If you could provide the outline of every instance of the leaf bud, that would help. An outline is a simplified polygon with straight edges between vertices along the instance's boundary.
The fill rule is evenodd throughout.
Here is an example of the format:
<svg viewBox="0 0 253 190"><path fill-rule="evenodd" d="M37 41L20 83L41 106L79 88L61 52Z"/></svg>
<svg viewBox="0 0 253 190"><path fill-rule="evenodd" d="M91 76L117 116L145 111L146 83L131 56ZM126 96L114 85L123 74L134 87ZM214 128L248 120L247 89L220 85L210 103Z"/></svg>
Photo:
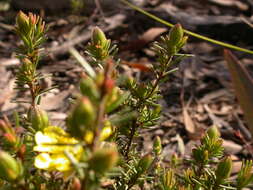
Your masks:
<svg viewBox="0 0 253 190"><path fill-rule="evenodd" d="M68 127L71 134L75 137L83 139L84 135L86 131L91 129L92 127L93 122L95 121L96 115L94 107L88 97L82 97L77 103L73 111L69 117L68 116L67 123Z"/></svg>
<svg viewBox="0 0 253 190"><path fill-rule="evenodd" d="M140 161L138 163L137 170L139 173L143 173L148 170L151 165L153 161L153 159L151 155L152 154L148 154L146 155L140 159Z"/></svg>
<svg viewBox="0 0 253 190"><path fill-rule="evenodd" d="M189 36L184 36L180 42L178 43L176 47L177 47L177 50L179 50L187 43L188 37Z"/></svg>
<svg viewBox="0 0 253 190"><path fill-rule="evenodd" d="M16 18L16 22L18 29L21 33L27 33L27 32L29 28L29 18L26 14L21 11L20 10Z"/></svg>
<svg viewBox="0 0 253 190"><path fill-rule="evenodd" d="M174 154L173 153L171 157L170 161L171 159L171 164L173 167L177 167L178 163L179 163L179 159L177 154L175 153Z"/></svg>
<svg viewBox="0 0 253 190"><path fill-rule="evenodd" d="M132 87L135 83L134 78L132 77L128 77L127 79L126 77L125 84L127 87Z"/></svg>
<svg viewBox="0 0 253 190"><path fill-rule="evenodd" d="M32 25L36 25L37 24L39 20L39 16L36 15L30 12L28 15L29 17L29 21Z"/></svg>
<svg viewBox="0 0 253 190"><path fill-rule="evenodd" d="M37 106L34 106L30 107L30 108L28 112L28 119L31 123L33 129L37 131L40 131L44 129L44 128L49 126L49 119L46 111L45 111Z"/></svg>
<svg viewBox="0 0 253 190"><path fill-rule="evenodd" d="M207 134L209 138L214 140L218 140L219 136L220 138L220 133L217 127L215 126L210 127L207 131Z"/></svg>
<svg viewBox="0 0 253 190"><path fill-rule="evenodd" d="M205 162L208 162L209 158L209 154L208 150L204 150L203 155L204 160L203 158L204 163Z"/></svg>
<svg viewBox="0 0 253 190"><path fill-rule="evenodd" d="M81 79L80 84L80 90L82 94L83 95L88 97L92 99L92 100L96 100L99 99L100 94L99 93L96 83L91 78L87 76L85 76L85 77Z"/></svg>
<svg viewBox="0 0 253 190"><path fill-rule="evenodd" d="M93 155L88 162L91 169L98 173L103 173L113 168L116 164L118 160L118 153L116 149L117 148L110 147L112 148L103 148L96 151L95 151Z"/></svg>
<svg viewBox="0 0 253 190"><path fill-rule="evenodd" d="M95 27L92 32L92 36L91 41L93 45L103 46L107 41L107 39L104 33L99 27Z"/></svg>
<svg viewBox="0 0 253 190"><path fill-rule="evenodd" d="M231 157L227 157L219 163L217 167L216 172L215 172L218 183L220 183L225 179L227 179L230 175L232 168L232 161Z"/></svg>
<svg viewBox="0 0 253 190"><path fill-rule="evenodd" d="M10 155L6 152L2 151L0 151L0 178L7 181L13 181L17 179L17 178L21 176L22 172L22 168L21 163L19 163Z"/></svg>
<svg viewBox="0 0 253 190"><path fill-rule="evenodd" d="M176 24L170 31L169 36L171 42L173 46L178 45L181 41L183 37L184 33L184 31L181 25L180 24Z"/></svg>
<svg viewBox="0 0 253 190"><path fill-rule="evenodd" d="M162 146L161 139L159 136L156 136L153 144L153 150L155 154L156 156L157 154L157 156L161 154L162 150Z"/></svg>

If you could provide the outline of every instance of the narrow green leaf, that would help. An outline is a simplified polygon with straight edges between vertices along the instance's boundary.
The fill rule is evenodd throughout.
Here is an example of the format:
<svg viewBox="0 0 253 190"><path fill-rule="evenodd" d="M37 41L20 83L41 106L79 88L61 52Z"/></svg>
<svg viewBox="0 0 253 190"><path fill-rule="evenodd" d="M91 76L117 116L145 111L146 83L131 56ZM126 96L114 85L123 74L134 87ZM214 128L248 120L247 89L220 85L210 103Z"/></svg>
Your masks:
<svg viewBox="0 0 253 190"><path fill-rule="evenodd" d="M212 39L208 37L192 32L188 30L184 30L184 33L197 38L200 39L207 41L214 44L222 46L228 48L238 51L244 52L246 53L253 54L253 51L233 45L227 43ZM144 10L132 4L126 0L119 0L123 3L127 5L133 9L149 17L158 22L170 27L171 27L175 26L173 24L166 21Z"/></svg>
<svg viewBox="0 0 253 190"><path fill-rule="evenodd" d="M227 61L229 70L230 71L232 80L237 98L240 105L244 113L245 119L247 123L252 134L253 134L253 81L246 69L242 64L229 50L225 50L224 53L225 60Z"/></svg>

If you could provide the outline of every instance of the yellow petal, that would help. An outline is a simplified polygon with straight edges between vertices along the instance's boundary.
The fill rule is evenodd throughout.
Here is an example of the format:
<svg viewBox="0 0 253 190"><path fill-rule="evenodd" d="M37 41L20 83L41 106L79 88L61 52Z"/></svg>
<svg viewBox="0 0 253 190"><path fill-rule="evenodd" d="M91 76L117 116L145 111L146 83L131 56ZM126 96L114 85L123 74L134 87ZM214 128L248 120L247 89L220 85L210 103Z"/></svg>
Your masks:
<svg viewBox="0 0 253 190"><path fill-rule="evenodd" d="M39 132L36 133L35 138L35 139L37 146L34 147L34 151L44 152L53 153L60 153L67 149L67 150L73 148L69 145L77 144L78 142L77 140L73 138L62 129L59 127L53 126L49 126L43 130L43 133L39 131Z"/></svg>
<svg viewBox="0 0 253 190"><path fill-rule="evenodd" d="M60 136L64 137L65 136L69 136L63 129L57 126L50 126L48 127L43 130L43 134L44 132L47 136L48 135L52 137L55 137L56 138Z"/></svg>
<svg viewBox="0 0 253 190"><path fill-rule="evenodd" d="M76 146L73 147L72 145L71 149L66 150L71 153L79 160L81 157L83 153L83 147L80 145Z"/></svg>
<svg viewBox="0 0 253 190"><path fill-rule="evenodd" d="M50 158L52 158L52 164L55 169L62 172L64 171L68 171L74 169L71 167L71 163L69 159L63 154L58 154L54 155Z"/></svg>
<svg viewBox="0 0 253 190"><path fill-rule="evenodd" d="M49 145L39 145L34 147L33 149L34 151L43 152L52 153L56 154L64 152L65 150L72 149L72 147L68 145L53 145L47 144Z"/></svg>
<svg viewBox="0 0 253 190"><path fill-rule="evenodd" d="M61 128L56 126L50 126L48 127L43 130L43 134L51 139L51 141L63 144L76 144L78 141L74 138L73 138Z"/></svg>
<svg viewBox="0 0 253 190"><path fill-rule="evenodd" d="M46 146L40 145L39 146L35 146L33 149L34 151L43 152L49 152L47 153L51 152L51 150L50 146Z"/></svg>
<svg viewBox="0 0 253 190"><path fill-rule="evenodd" d="M43 133L39 131L39 133L38 131L35 135L35 138L36 144L52 144L57 142L57 140L52 138L48 136L43 134Z"/></svg>
<svg viewBox="0 0 253 190"><path fill-rule="evenodd" d="M43 153L39 154L39 155L35 157L35 161L34 163L35 167L39 168L40 169L46 169L46 170L51 168L51 161L52 161L49 155L50 154L44 153Z"/></svg>
<svg viewBox="0 0 253 190"><path fill-rule="evenodd" d="M73 138L61 128L53 126L49 126L42 131L44 132L37 132L35 136L35 140L38 146L34 146L34 151L43 152L35 158L35 163L34 163L37 168L48 170L55 170L63 172L66 172L73 169L71 162L65 154L65 151L68 151L77 161L81 159L83 151L83 147L80 145L78 145L78 141L74 138Z"/></svg>

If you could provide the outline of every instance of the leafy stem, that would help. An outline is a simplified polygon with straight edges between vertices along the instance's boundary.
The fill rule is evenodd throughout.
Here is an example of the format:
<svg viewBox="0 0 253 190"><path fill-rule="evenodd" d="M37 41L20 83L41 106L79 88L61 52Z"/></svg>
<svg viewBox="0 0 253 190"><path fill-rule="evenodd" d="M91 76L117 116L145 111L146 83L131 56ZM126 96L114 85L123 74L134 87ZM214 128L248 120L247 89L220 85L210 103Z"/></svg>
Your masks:
<svg viewBox="0 0 253 190"><path fill-rule="evenodd" d="M131 129L130 131L129 140L126 146L126 148L125 155L127 161L129 158L129 154L133 140L135 134L138 127L137 121L135 119L132 123Z"/></svg>

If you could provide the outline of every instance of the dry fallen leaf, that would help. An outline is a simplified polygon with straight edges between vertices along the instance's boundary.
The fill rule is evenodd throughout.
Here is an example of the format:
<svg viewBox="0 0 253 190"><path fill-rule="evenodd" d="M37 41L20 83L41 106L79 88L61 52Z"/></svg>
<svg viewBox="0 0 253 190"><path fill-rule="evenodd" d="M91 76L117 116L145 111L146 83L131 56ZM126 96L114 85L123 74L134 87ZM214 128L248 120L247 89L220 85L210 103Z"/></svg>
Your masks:
<svg viewBox="0 0 253 190"><path fill-rule="evenodd" d="M163 33L167 31L169 29L162 27L164 28L157 27L155 28L153 28L149 29L141 35L139 37L137 40L134 40L130 42L125 46L124 45L121 49L121 51L131 50L131 52L140 50L141 49L146 45L151 42L153 41L159 36Z"/></svg>
<svg viewBox="0 0 253 190"><path fill-rule="evenodd" d="M253 81L251 77L244 66L242 64L229 50L225 50L224 53L225 60L227 61L229 70L231 74L232 83L233 83L236 95L239 103L244 113L244 116L247 123L252 134L253 134Z"/></svg>
<svg viewBox="0 0 253 190"><path fill-rule="evenodd" d="M150 72L152 67L150 65L143 63L138 62L134 62L122 61L121 64L123 64L127 65L132 68L137 69L144 72Z"/></svg>
<svg viewBox="0 0 253 190"><path fill-rule="evenodd" d="M46 95L48 96L43 97L41 101L41 107L45 110L49 111L50 110L55 110L59 109L66 98L71 94L72 88L68 89L70 90L63 91L55 95L49 94Z"/></svg>
<svg viewBox="0 0 253 190"><path fill-rule="evenodd" d="M188 133L189 138L193 140L198 140L202 137L203 129L201 129L195 125L195 124L193 120L189 114L188 111L187 107L183 107L183 120L185 128Z"/></svg>
<svg viewBox="0 0 253 190"><path fill-rule="evenodd" d="M155 39L163 33L167 31L168 29L164 27L157 27L155 28L151 28L141 35L139 39L140 39L146 42L146 43L154 41Z"/></svg>
<svg viewBox="0 0 253 190"><path fill-rule="evenodd" d="M230 173L235 174L236 174L241 170L242 162L240 161L236 161L238 162L233 162L232 172Z"/></svg>
<svg viewBox="0 0 253 190"><path fill-rule="evenodd" d="M193 134L196 132L196 128L194 124L192 119L189 114L187 108L183 108L183 115L185 127L188 133Z"/></svg>
<svg viewBox="0 0 253 190"><path fill-rule="evenodd" d="M238 154L242 149L242 146L238 144L235 143L235 142L228 140L223 140L223 147L225 148L225 152L230 155Z"/></svg>

